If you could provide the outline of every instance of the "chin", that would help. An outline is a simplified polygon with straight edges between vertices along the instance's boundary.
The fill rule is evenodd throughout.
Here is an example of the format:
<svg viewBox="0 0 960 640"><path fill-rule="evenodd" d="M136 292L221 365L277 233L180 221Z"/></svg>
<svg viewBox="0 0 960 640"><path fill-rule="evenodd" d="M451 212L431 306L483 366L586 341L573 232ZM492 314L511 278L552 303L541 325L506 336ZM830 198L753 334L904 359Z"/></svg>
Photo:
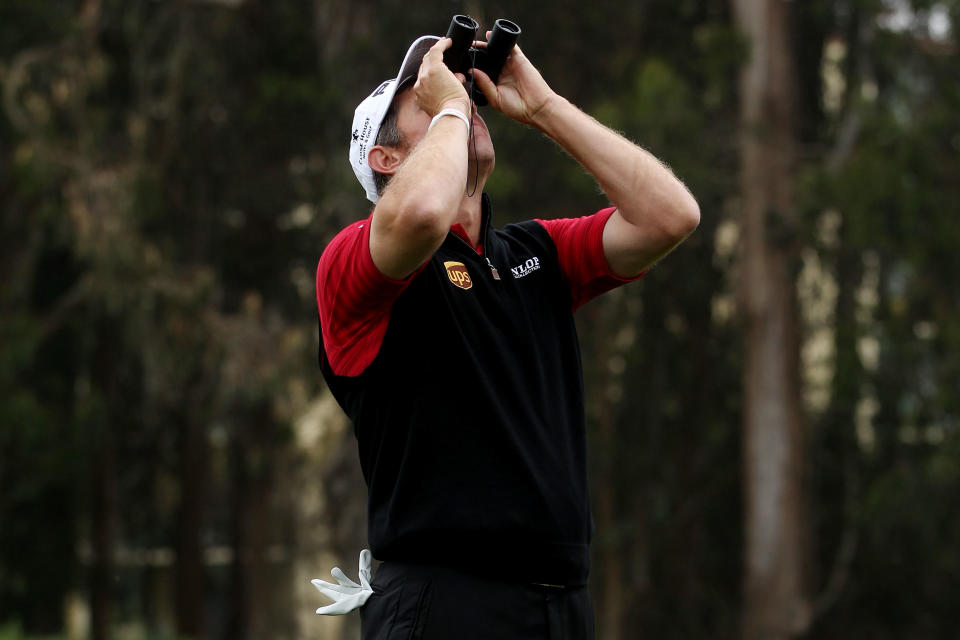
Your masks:
<svg viewBox="0 0 960 640"><path fill-rule="evenodd" d="M476 157L472 152L472 148L468 158L469 162L472 164L478 159L481 167L488 167L488 172L492 170L495 164L495 156L492 147L485 149L478 146Z"/></svg>
<svg viewBox="0 0 960 640"><path fill-rule="evenodd" d="M488 135L478 135L476 139L476 156L480 158L483 161L488 160L492 162L495 157L495 151L491 140ZM471 142L469 152L473 156L473 146Z"/></svg>

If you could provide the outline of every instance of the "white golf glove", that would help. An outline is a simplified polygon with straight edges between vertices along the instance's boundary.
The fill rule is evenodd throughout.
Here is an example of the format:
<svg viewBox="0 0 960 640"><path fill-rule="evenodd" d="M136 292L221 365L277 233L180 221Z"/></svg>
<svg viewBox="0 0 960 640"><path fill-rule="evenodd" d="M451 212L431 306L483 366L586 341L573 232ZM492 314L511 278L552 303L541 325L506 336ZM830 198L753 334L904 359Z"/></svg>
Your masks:
<svg viewBox="0 0 960 640"><path fill-rule="evenodd" d="M342 615L361 607L373 593L370 581L371 560L372 556L370 550L364 549L359 556L359 584L348 578L339 567L332 568L331 575L336 579L338 584L330 583L316 578L310 582L325 596L335 602L331 604L317 609L316 613L322 615Z"/></svg>

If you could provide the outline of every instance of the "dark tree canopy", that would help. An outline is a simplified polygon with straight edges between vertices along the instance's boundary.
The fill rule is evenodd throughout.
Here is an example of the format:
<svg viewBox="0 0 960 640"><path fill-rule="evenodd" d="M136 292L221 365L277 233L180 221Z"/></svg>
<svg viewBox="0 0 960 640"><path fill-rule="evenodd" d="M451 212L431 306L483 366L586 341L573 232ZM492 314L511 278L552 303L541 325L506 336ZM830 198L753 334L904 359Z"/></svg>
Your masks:
<svg viewBox="0 0 960 640"><path fill-rule="evenodd" d="M698 198L703 220L695 235L638 283L611 293L577 313L585 368L596 537L592 581L600 638L734 638L741 634L744 520L741 433L745 339L738 296L741 217L739 73L753 54L726 1L554 2L548 7L506 3L425 5L337 0L79 0L59 2L3 0L0 11L0 639L85 631L91 637L273 637L357 637L356 617L332 622L312 616L321 599L306 582L337 564L349 569L365 542L364 499L352 432L325 390L316 365L315 266L324 245L340 228L371 210L346 161L352 109L378 82L394 74L408 42L421 33L444 33L452 13L469 12L485 24L507 16L522 26L521 47L557 91L666 162ZM791 4L797 141L792 218L767 229L771 240L790 247L787 282L796 288L807 493L812 617L808 638L950 638L956 633L960 592L960 330L960 227L955 220L960 194L960 2L940 1L817 0ZM498 165L488 186L500 222L588 214L608 204L589 175L540 134L489 112Z"/></svg>

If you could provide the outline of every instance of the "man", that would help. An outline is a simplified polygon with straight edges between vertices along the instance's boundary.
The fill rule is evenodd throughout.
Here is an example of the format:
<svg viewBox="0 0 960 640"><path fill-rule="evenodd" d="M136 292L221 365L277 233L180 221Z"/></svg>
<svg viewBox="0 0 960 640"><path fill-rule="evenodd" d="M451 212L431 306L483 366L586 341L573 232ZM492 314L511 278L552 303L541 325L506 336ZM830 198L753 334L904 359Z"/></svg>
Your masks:
<svg viewBox="0 0 960 640"><path fill-rule="evenodd" d="M512 51L496 85L478 69L472 74L491 107L550 136L594 176L613 205L584 218L529 221L495 230L483 187L494 167L494 149L486 124L470 103L462 75L450 72L441 59L451 40L426 36L411 44L396 80L384 82L355 111L350 161L375 208L370 216L343 229L323 252L316 277L322 340L319 360L329 387L355 426L362 468L369 491L369 539L374 555L383 562L369 587L369 554L361 556L361 586L335 571L340 586L314 581L336 603L318 612L340 613L360 605L363 638L593 638L593 614L586 588L592 523L588 501L582 373L572 311L598 294L636 278L690 234L700 221L697 203L682 183L653 156L600 124L554 92L517 46Z"/></svg>

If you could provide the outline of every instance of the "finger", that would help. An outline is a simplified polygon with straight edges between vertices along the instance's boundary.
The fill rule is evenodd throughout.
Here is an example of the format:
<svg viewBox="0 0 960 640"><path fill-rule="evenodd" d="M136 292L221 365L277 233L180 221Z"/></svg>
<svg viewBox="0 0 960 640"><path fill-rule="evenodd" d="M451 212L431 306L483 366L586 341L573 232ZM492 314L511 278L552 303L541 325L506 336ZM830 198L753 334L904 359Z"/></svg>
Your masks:
<svg viewBox="0 0 960 640"><path fill-rule="evenodd" d="M340 601L346 598L351 597L359 591L355 589L349 592L344 592L326 582L327 586L313 582L314 586L319 592L330 600L336 602Z"/></svg>
<svg viewBox="0 0 960 640"><path fill-rule="evenodd" d="M355 588L359 588L360 585L348 578L344 573L339 567L335 567L331 572L331 574L341 585Z"/></svg>
<svg viewBox="0 0 960 640"><path fill-rule="evenodd" d="M333 604L316 609L316 613L323 615L342 615L362 606L373 592L368 592L340 600Z"/></svg>
<svg viewBox="0 0 960 640"><path fill-rule="evenodd" d="M358 568L359 578L364 588L367 589L372 590L370 583L372 560L372 553L367 549L363 549L359 555Z"/></svg>
<svg viewBox="0 0 960 640"><path fill-rule="evenodd" d="M341 584L327 582L319 579L315 579L310 582L319 590L322 589L330 591L334 591L347 594L356 592L360 588L360 585L355 586L351 586L347 584L339 583Z"/></svg>
<svg viewBox="0 0 960 640"><path fill-rule="evenodd" d="M457 78L459 82L464 83L466 82L466 77L463 73L457 72L453 74L455 75L456 79Z"/></svg>
<svg viewBox="0 0 960 640"><path fill-rule="evenodd" d="M487 42L478 41L474 41L474 46L481 48L487 48L488 44ZM515 44L511 50L511 54L516 53L519 49L519 45ZM489 40L493 31L487 31L486 36L488 40Z"/></svg>
<svg viewBox="0 0 960 640"><path fill-rule="evenodd" d="M340 585L327 582L317 579L313 579L311 582L315 587L319 591L325 595L329 593L335 593L341 595L349 595L354 593L361 587L351 587L347 585Z"/></svg>
<svg viewBox="0 0 960 640"><path fill-rule="evenodd" d="M345 599L317 609L316 613L320 615L343 615L357 608L362 604L353 599Z"/></svg>
<svg viewBox="0 0 960 640"><path fill-rule="evenodd" d="M363 591L363 589L342 587L327 583L327 586L314 584L315 588L322 594L332 601L338 601L355 595Z"/></svg>
<svg viewBox="0 0 960 640"><path fill-rule="evenodd" d="M478 86L490 105L499 111L499 97L496 86L487 74L482 70L474 68L472 71L476 86Z"/></svg>
<svg viewBox="0 0 960 640"><path fill-rule="evenodd" d="M344 606L342 603L337 603L316 609L316 613L320 615L343 615L353 610L353 608Z"/></svg>
<svg viewBox="0 0 960 640"><path fill-rule="evenodd" d="M451 46L453 42L451 38L442 37L432 46L431 46L426 55L428 55L436 51L437 52L441 53L447 49Z"/></svg>
<svg viewBox="0 0 960 640"><path fill-rule="evenodd" d="M433 60L438 56L442 56L442 49L438 46L442 43L438 42L425 52L421 59L420 68L421 74L425 67L432 63Z"/></svg>

